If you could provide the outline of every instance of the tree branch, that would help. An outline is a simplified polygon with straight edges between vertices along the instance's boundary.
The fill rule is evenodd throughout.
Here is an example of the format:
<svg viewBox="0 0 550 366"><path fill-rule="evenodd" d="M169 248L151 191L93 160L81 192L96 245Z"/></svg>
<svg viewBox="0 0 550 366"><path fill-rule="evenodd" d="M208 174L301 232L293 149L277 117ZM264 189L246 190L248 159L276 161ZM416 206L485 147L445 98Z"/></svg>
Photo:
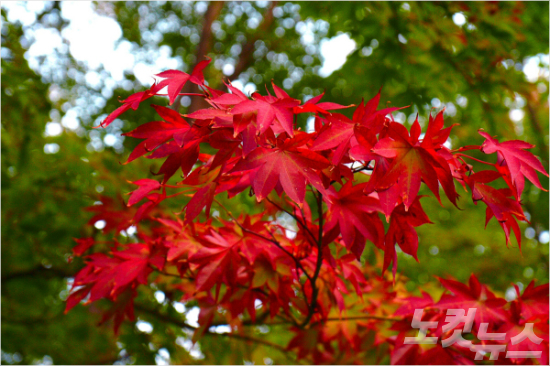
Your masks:
<svg viewBox="0 0 550 366"><path fill-rule="evenodd" d="M5 275L1 277L1 284L11 280L19 278L30 277L51 278L58 277L60 278L73 277L76 273L71 272L64 269L52 267L51 268L47 268L40 266L25 270L26 271L13 272Z"/></svg>
<svg viewBox="0 0 550 366"><path fill-rule="evenodd" d="M327 322L338 321L345 321L368 320L391 321L402 321L402 318L395 318L379 316L369 315L360 315L362 316L338 317L331 317L323 319L311 324L313 325L322 324ZM292 323L288 321L280 321L278 322L264 323L264 325L270 326L283 325L287 325Z"/></svg>
<svg viewBox="0 0 550 366"><path fill-rule="evenodd" d="M204 17L204 21L200 40L195 52L196 58L195 64L191 70L207 55L211 48L212 40L212 24L219 16L224 5L224 1L210 1ZM205 103L203 99L199 97L193 96L191 99L191 104L189 107L189 113L201 108L199 105L201 101ZM186 83L183 89L182 93L199 93L201 92L196 84ZM181 96L178 96L172 105L172 109L178 111L181 105Z"/></svg>
<svg viewBox="0 0 550 366"><path fill-rule="evenodd" d="M548 147L544 139L544 132L541 127L539 120L536 114L536 111L531 100L529 99L529 95L524 95L524 98L526 101L527 110L530 118L529 119L531 127L537 140L537 147L539 151L539 156L543 161L548 155Z"/></svg>
<svg viewBox="0 0 550 366"><path fill-rule="evenodd" d="M238 63L236 65L233 73L229 79L234 80L244 71L252 64L253 58L252 60L255 42L261 38L269 29L273 23L274 19L273 10L277 4L277 1L272 1L270 5L266 11L263 16L263 20L261 24L256 32L247 42L243 44Z"/></svg>
<svg viewBox="0 0 550 366"><path fill-rule="evenodd" d="M285 356L289 357L287 349L279 344L273 343L266 340L252 337L244 334L234 333L218 333L207 331L203 334L206 336L212 336L232 338L264 345L278 350L285 354ZM198 329L182 320L164 314L139 304L135 304L134 307L137 311L151 316L165 323L171 324L183 328L194 331Z"/></svg>

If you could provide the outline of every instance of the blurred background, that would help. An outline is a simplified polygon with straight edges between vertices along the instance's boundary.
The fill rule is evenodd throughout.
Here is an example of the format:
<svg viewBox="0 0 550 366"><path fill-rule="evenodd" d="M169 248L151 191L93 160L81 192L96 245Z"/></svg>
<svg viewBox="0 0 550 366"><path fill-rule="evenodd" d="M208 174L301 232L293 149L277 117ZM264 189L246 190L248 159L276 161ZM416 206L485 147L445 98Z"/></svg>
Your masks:
<svg viewBox="0 0 550 366"><path fill-rule="evenodd" d="M228 352L201 352L212 346L207 339L194 346L184 334L178 334L158 321L138 317L136 324L124 324L121 337L115 337L110 326L97 326L100 316L97 306L78 306L66 315L62 314L72 277L82 265L81 259L68 263L74 237L95 236L101 227L85 226L92 215L84 209L103 195L116 199L133 188L127 183L158 169L157 163L140 159L127 166L121 166L136 143L120 134L157 118L148 107L128 112L105 129L94 129L125 97L152 85L152 75L171 68L189 72L206 55L214 60L204 73L211 86L221 88L223 77L247 93L263 89L272 79L293 97L305 100L326 90L326 100L344 104L358 104L362 98L371 99L383 85L381 102L410 107L393 116L408 127L418 112L424 128L430 110L445 108L446 126L456 122L451 145L480 144L479 127L502 139L522 139L537 146L533 150L548 171L548 84L549 71L548 2L264 2L2 2L1 49L2 256L1 283L2 330L1 361L5 364L128 364L282 362L289 362L282 355L268 356L262 348L244 360L237 344ZM446 201L442 209L434 198L422 200L426 211L435 225L420 226L419 262L399 252L399 272L410 292L421 286L439 286L434 276L452 277L465 282L472 272L508 300L514 299L513 282L522 288L535 278L539 284L548 282L549 196L527 183L523 203L531 223L522 225L523 236L521 253L514 238L508 247L502 230L495 219L484 229L485 209L473 205L468 194L461 191L460 211ZM202 107L199 101L185 97L178 101L182 113ZM197 314L180 303L167 304L190 319ZM166 295L152 287L148 301L166 302ZM375 261L377 253L366 249L365 260ZM167 105L167 100L153 98L144 103ZM230 340L217 340L216 350ZM131 227L120 235L133 235ZM548 189L548 179L541 182Z"/></svg>

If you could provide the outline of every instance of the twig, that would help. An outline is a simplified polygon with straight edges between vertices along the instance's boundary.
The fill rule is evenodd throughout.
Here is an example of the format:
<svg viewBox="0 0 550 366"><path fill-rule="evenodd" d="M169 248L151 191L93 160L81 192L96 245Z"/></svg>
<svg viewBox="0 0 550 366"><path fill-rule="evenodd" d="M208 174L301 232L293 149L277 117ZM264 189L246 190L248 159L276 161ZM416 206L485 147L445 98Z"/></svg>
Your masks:
<svg viewBox="0 0 550 366"><path fill-rule="evenodd" d="M247 335L236 333L218 333L207 331L203 334L206 336L215 336L231 338L252 342L264 345L278 350L285 354L286 357L290 357L286 348L278 344L270 342L266 340L252 337ZM194 331L198 329L182 320L164 314L139 304L135 304L134 307L137 311L154 317L163 322Z"/></svg>
<svg viewBox="0 0 550 366"><path fill-rule="evenodd" d="M322 324L327 322L338 321L345 321L368 320L391 321L402 321L402 318L393 318L380 316L368 315L363 316L337 317L332 317L320 320L311 325ZM265 323L263 324L269 326L286 325L291 324L291 322L285 321L281 321L277 322Z"/></svg>
<svg viewBox="0 0 550 366"><path fill-rule="evenodd" d="M264 14L262 24L258 28L254 36L251 37L246 43L242 45L242 50L239 59L239 61L235 67L234 71L230 78L231 81L236 79L252 62L252 58L254 46L256 41L262 37L269 29L274 21L273 10L278 3L274 0Z"/></svg>
<svg viewBox="0 0 550 366"><path fill-rule="evenodd" d="M225 3L221 1L210 1L204 17L204 21L200 40L195 53L196 57L196 61L194 67L200 62L203 57L207 55L210 49L212 41L212 24L219 16ZM181 92L185 93L200 92L197 86L191 83L187 83ZM174 110L178 111L181 105L181 96L178 96L171 107ZM196 100L204 100L202 99L191 98L192 103L189 109L192 113L195 109L192 108Z"/></svg>

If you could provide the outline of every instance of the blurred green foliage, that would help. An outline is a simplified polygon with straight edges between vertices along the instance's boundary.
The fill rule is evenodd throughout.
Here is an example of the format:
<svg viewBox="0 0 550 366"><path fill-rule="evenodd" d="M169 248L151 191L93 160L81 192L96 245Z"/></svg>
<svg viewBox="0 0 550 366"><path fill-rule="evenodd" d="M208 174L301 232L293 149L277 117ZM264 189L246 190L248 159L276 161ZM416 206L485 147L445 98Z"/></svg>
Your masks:
<svg viewBox="0 0 550 366"><path fill-rule="evenodd" d="M460 123L454 130L453 145L479 144L483 139L476 133L480 127L504 139L521 139L537 145L534 151L548 170L548 2L376 2L224 3L211 25L212 35L206 43L202 36L205 12L211 4L200 2L118 2L94 4L96 13L116 19L122 30L122 41L129 41L139 61L153 63L161 48L167 49L185 72L206 55L215 61L205 74L212 86L221 87L224 66L231 65L225 77L260 90L272 79L295 97L304 98L326 91L325 99L344 104L359 103L361 98L370 99L383 85L382 102L398 106L411 105L399 118L408 126L418 111L424 123L432 107L447 107L446 124ZM31 69L27 50L33 42L32 32L44 28L62 31L71 21L62 17L62 4L51 2L38 12L35 23L26 26L8 21L8 10L2 7L2 270L2 362L15 364L36 362L65 364L156 363L168 354L172 363L293 363L283 352L222 337L208 337L192 348L186 330L169 323L184 316L168 301L154 301L155 288L144 289L138 300L146 308L161 308L169 319L138 312L139 319L151 323L153 332L140 331L134 324L124 324L121 337L115 338L109 325L98 326L100 304L87 307L78 306L67 315L62 313L70 279L82 264L80 260L68 263L74 237L98 235L96 229L84 226L91 215L83 209L97 200L100 194L116 198L132 189L126 181L138 179L159 168L158 162L139 160L126 167L120 165L138 141L121 140L120 133L157 118L146 106L127 114L106 131L90 129L119 105L118 99L144 87L130 72L116 83L102 67L95 71L101 76L99 86L92 87L84 80L90 69L69 52L56 52L33 61ZM452 277L465 282L472 272L502 294L513 282L548 281L548 244L537 240L542 233L548 234L548 194L528 185L523 201L532 223L521 227L525 232L521 253L514 238L507 248L503 232L495 220L484 229L484 209L473 205L468 194L463 192L459 211L446 201L443 208L433 199L423 199L424 208L434 223L420 228L419 264L401 252L399 256L399 275L408 278L407 288L414 291L421 285L439 286L433 276ZM326 39L346 32L356 45L343 67L324 78L318 75L323 62L322 45ZM45 133L46 123L59 121L70 110L76 110L81 126L50 137ZM266 327L257 327L256 334L284 345L289 335ZM522 69L533 60L540 60L541 77L529 81ZM237 211L255 211L254 200L243 198L241 202L227 201ZM110 147L105 141L106 134L116 135L121 144ZM374 262L380 254L373 249L365 250L365 260ZM178 213L185 200L166 209ZM206 54L195 54L202 44ZM150 102L165 105L167 101L159 99ZM511 111L523 117L511 119ZM189 101L182 101L184 112ZM306 128L306 119L298 121Z"/></svg>

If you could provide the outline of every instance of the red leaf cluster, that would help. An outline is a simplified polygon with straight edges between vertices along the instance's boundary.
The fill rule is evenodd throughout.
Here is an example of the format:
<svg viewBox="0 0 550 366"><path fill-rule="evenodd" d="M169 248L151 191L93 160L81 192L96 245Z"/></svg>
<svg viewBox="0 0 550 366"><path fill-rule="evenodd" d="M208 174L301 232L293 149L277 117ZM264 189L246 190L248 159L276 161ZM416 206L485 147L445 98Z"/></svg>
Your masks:
<svg viewBox="0 0 550 366"><path fill-rule="evenodd" d="M127 204L133 208L115 208L114 202L107 199L89 210L97 213L90 222L105 221L105 231L123 231L131 225L138 226L138 242L129 244L109 242L107 254L90 239L79 240L73 254L82 255L92 247L101 251L87 256L86 265L76 277L66 310L87 298L89 302L104 298L112 300L116 329L124 317L133 318L133 301L138 285L154 282L182 293L181 301L197 301L201 310L196 338L205 333L223 308L227 323L238 328L245 322L281 318L297 333L286 348L297 350L298 357L311 357L314 362L335 362L333 348L336 342L345 360L371 340L372 347L387 341L392 346L391 361L397 363L421 363L430 360L446 363L461 363L472 359L462 349L435 347L427 350L403 344L407 317L393 326L398 336L378 335L376 318L330 326L332 314L380 314L382 305L400 302L391 283L360 262L367 240L384 253L382 272L393 262L393 277L397 268L396 244L406 253L417 259L418 241L417 227L431 222L420 204L422 182L441 204L440 189L455 206L459 200L454 181L471 190L474 202L482 201L487 207L487 221L496 216L508 239L512 230L520 244L518 220L527 221L520 202L525 177L542 189L535 171L548 175L536 157L526 150L533 146L521 141L500 142L483 131L479 133L486 139L482 145L451 150L446 146L453 126L444 127L443 111L429 118L424 135L417 117L409 130L390 115L400 107L378 109L380 93L356 107L351 118L331 111L352 107L321 101L322 94L303 103L273 84L274 95L255 92L249 97L228 83L228 93L205 86L202 71L209 61L202 61L190 75L174 70L162 72L150 90L132 95L102 123L104 127L129 108L137 109L141 101L166 90L172 104L187 81L200 85L210 107L183 116L167 107L153 106L161 120L147 123L124 135L142 140L128 157L127 164L138 158L165 159L156 175L162 175L161 181L146 178L131 182L138 188L131 192ZM411 316L412 303L430 310L431 317L438 320L446 308L478 307L480 322L491 321L496 328L520 325L534 317L548 316L548 309L542 309L540 302L548 301L548 293L530 286L523 295L508 306L473 277L469 287L447 279L441 283L455 295L444 295L437 304L427 295L419 299L412 298L394 315ZM264 211L254 215L235 215L218 200L226 196L230 199L241 193L254 195ZM493 169L477 171L464 158L479 160L463 152L476 149L485 154L497 153L497 163L484 163ZM162 201L185 195L184 218L166 216L159 207ZM304 133L298 118L303 113L311 114L315 124ZM489 184L501 178L509 188L499 190ZM179 169L183 180L172 179ZM214 204L216 215L210 216Z"/></svg>

